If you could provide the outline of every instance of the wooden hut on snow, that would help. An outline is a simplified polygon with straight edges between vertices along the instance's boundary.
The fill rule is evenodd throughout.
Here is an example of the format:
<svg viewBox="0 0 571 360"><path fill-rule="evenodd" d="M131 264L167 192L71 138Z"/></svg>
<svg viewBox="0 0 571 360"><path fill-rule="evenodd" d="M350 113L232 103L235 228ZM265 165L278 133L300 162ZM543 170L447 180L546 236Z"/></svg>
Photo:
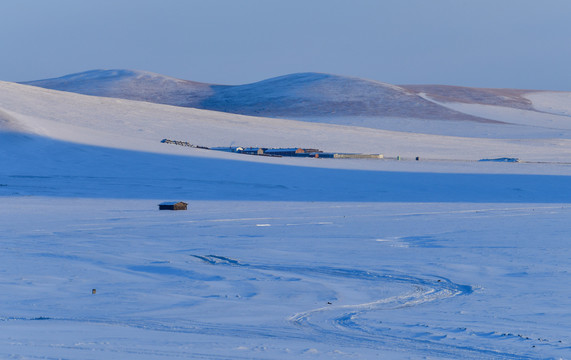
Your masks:
<svg viewBox="0 0 571 360"><path fill-rule="evenodd" d="M159 210L187 210L187 206L188 204L184 202L164 202L160 204L159 205Z"/></svg>

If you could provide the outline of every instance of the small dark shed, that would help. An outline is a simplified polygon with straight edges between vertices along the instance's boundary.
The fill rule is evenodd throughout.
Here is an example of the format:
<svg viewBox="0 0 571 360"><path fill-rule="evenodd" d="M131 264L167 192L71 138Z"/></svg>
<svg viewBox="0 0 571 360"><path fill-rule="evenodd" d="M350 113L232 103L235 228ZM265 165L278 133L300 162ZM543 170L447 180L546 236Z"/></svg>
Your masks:
<svg viewBox="0 0 571 360"><path fill-rule="evenodd" d="M164 202L160 204L159 205L159 210L187 210L187 206L188 204L184 202Z"/></svg>

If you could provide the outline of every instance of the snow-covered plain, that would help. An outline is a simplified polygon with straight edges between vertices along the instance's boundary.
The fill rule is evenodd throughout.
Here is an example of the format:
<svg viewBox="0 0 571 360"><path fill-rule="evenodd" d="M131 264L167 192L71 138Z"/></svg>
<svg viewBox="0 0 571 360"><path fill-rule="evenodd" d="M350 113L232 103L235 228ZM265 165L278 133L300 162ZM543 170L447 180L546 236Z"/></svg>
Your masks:
<svg viewBox="0 0 571 360"><path fill-rule="evenodd" d="M28 359L289 359L294 358L317 359L506 359L571 358L570 222L571 218L570 138L473 136L470 122L454 122L459 137L438 133L426 134L253 117L125 100L84 96L0 82L0 357ZM264 158L160 144L163 137L210 146L223 145L302 146L350 152L380 152L389 157L403 156L404 161ZM189 211L158 211L157 203L167 200L188 201ZM519 156L523 163L476 162L482 157ZM547 99L540 99L564 117L565 100ZM495 124L509 128L535 126L526 119L525 125ZM564 118L554 123L564 135Z"/></svg>

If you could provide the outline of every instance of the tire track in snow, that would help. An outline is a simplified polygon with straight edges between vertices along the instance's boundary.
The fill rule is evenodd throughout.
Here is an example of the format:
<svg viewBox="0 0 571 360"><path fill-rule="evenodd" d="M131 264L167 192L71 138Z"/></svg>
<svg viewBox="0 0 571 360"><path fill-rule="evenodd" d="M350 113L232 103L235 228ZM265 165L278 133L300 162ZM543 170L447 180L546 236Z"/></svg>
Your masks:
<svg viewBox="0 0 571 360"><path fill-rule="evenodd" d="M359 304L321 307L292 315L289 319L291 327L275 326L252 326L241 324L214 323L191 321L180 322L176 325L147 319L126 319L36 318L9 318L4 320L41 320L101 324L154 331L236 337L253 337L286 340L304 340L319 343L337 344L341 346L375 349L388 349L428 355L438 357L470 359L528 359L528 357L465 346L443 343L435 340L414 338L414 334L404 329L393 331L360 321L360 316L369 312L393 310L421 305L425 303L448 299L456 296L472 294L473 290L471 286L457 284L443 277L425 278L395 273L390 271L378 272L355 269L320 266L316 267L295 266L274 264L250 264L226 257L214 255L191 255L195 258L209 265L236 267L273 274L286 272L294 275L349 280L394 283L412 287L412 291L402 294Z"/></svg>
<svg viewBox="0 0 571 360"><path fill-rule="evenodd" d="M292 315L288 320L297 328L301 330L304 338L319 342L334 343L351 347L365 347L373 349L397 349L404 352L416 351L423 354L443 358L476 359L533 359L533 357L474 347L442 343L438 341L414 338L413 334L402 329L395 333L389 329L374 328L367 324L359 323L359 316L368 312L394 310L416 306L435 301L440 301L463 295L470 295L475 290L472 286L458 284L442 277L425 278L396 273L391 271L379 272L330 267L308 267L279 265L249 264L223 256L213 255L191 255L207 264L246 268L253 270L276 272L287 272L297 275L307 275L402 284L410 286L414 289L407 293L360 304L321 307ZM297 339L300 334L293 334L281 328L274 336L292 336Z"/></svg>

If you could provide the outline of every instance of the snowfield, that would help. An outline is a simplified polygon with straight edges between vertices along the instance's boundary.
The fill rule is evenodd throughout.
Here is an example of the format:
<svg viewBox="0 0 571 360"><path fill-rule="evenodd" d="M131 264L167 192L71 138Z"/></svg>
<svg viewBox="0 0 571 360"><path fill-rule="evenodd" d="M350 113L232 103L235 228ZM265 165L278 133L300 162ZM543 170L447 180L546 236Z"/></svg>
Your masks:
<svg viewBox="0 0 571 360"><path fill-rule="evenodd" d="M567 92L538 92L536 93L529 93L525 95L532 103L534 108L540 111L560 115L567 116L571 116L571 93Z"/></svg>
<svg viewBox="0 0 571 360"><path fill-rule="evenodd" d="M41 359L419 359L571 359L570 221L571 217L571 147L567 97L562 93L525 93L517 109L504 103L475 103L451 102L442 95L423 95L426 102L450 109L454 116L437 120L408 117L368 117L376 126L356 126L363 118L317 116L308 121L258 117L122 99L88 96L5 82L0 85L0 358ZM316 147L328 151L384 153L386 160L357 160L259 157L161 144L163 137L208 146ZM158 211L158 203L173 200L189 202L188 211ZM477 162L481 158L518 157L519 163ZM500 122L470 121L471 115ZM408 129L393 125L400 120ZM344 124L331 124L344 118Z"/></svg>

